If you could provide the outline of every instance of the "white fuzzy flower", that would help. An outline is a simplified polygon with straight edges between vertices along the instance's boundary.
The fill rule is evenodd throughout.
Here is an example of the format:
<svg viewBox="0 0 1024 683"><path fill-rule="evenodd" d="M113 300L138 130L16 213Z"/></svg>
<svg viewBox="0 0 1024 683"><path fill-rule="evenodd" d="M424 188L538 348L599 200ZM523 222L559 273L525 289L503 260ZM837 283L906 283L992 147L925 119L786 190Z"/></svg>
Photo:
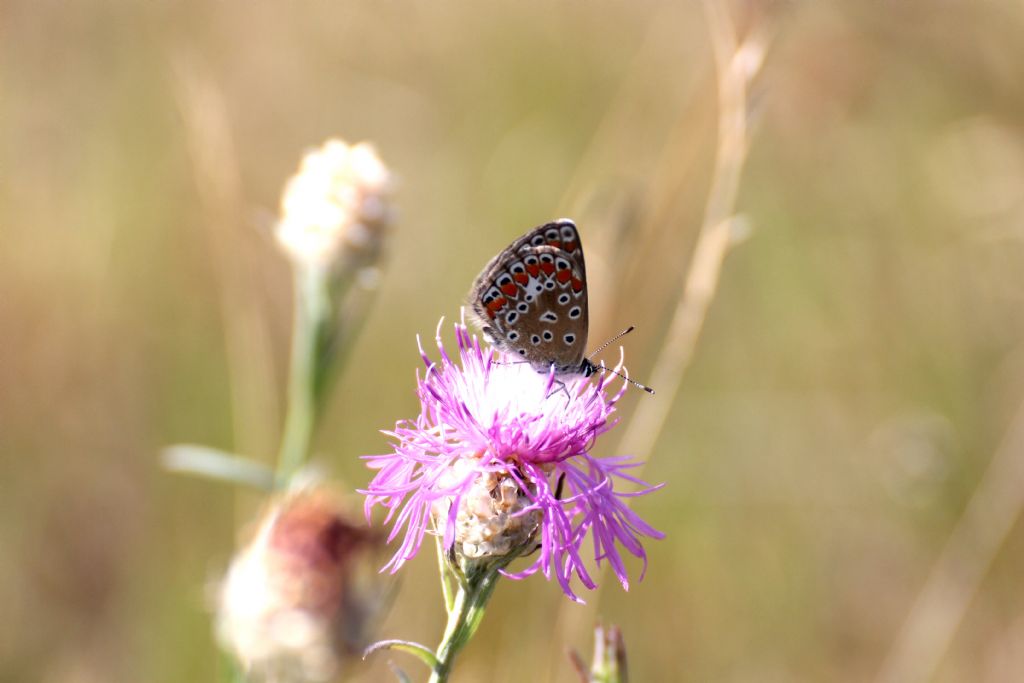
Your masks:
<svg viewBox="0 0 1024 683"><path fill-rule="evenodd" d="M281 202L281 218L276 227L276 238L281 247L298 265L325 268L342 259L364 262L372 261L378 253L392 213L388 200L391 187L391 175L370 144L364 142L352 146L338 139L332 139L306 154L297 173L287 182Z"/></svg>

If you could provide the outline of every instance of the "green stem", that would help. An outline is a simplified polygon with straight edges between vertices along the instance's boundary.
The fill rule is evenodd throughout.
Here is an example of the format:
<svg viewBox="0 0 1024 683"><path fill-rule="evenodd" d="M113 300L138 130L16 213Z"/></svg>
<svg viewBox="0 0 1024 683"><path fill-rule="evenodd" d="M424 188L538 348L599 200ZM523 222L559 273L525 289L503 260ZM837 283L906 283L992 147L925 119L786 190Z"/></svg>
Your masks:
<svg viewBox="0 0 1024 683"><path fill-rule="evenodd" d="M294 316L288 386L288 402L277 471L278 485L283 486L302 465L308 456L318 410L316 388L318 383L320 339L323 326L329 316L329 307L325 271L310 267L297 267L295 271L294 296Z"/></svg>
<svg viewBox="0 0 1024 683"><path fill-rule="evenodd" d="M464 627L468 613L469 603L469 596L461 586L455 597L453 608L449 613L447 626L444 635L436 653L437 663L434 668L429 683L443 683L447 681L458 647L455 637Z"/></svg>
<svg viewBox="0 0 1024 683"><path fill-rule="evenodd" d="M454 596L452 591L453 577L447 561L446 553L443 546L443 540L441 536L435 537L440 579L442 587L442 593L445 603L446 610L450 614L454 607Z"/></svg>
<svg viewBox="0 0 1024 683"><path fill-rule="evenodd" d="M448 616L448 621L444 635L436 653L437 661L429 683L443 683L447 681L456 656L472 637L483 618L486 606L493 592L499 576L497 566L489 570L467 578L465 582L460 584Z"/></svg>
<svg viewBox="0 0 1024 683"><path fill-rule="evenodd" d="M234 658L226 653L223 653L223 659L224 663L222 679L225 683L249 683L245 673Z"/></svg>

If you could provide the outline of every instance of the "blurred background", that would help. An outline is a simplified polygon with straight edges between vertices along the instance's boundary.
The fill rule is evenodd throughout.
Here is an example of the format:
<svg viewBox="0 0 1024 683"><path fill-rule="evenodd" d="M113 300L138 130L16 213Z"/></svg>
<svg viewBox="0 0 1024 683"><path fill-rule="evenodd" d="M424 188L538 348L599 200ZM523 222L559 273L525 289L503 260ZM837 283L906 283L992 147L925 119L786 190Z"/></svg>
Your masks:
<svg viewBox="0 0 1024 683"><path fill-rule="evenodd" d="M750 146L735 205L751 235L728 250L701 335L677 396L653 377L701 229L719 135L714 54L702 3L558 0L492 3L37 0L0 3L0 387L0 682L218 681L224 665L211 633L209 586L226 569L240 531L260 507L258 495L162 471L158 453L166 444L196 441L271 462L279 436L291 306L289 268L268 236L284 182L306 149L332 136L371 141L397 177L398 218L380 271L379 294L338 382L316 443L317 459L354 490L369 480L359 455L388 449L380 430L414 414L415 334L431 335L440 316L455 317L479 268L514 237L544 220L571 215L585 238L590 283L592 348L630 323L639 329L623 341L632 373L660 393L631 392L622 403L623 425L597 445L608 456L644 401L670 401L644 475L667 488L634 504L668 538L649 544L650 569L627 594L611 579L580 608L541 578L501 584L480 632L457 663L455 681L572 681L566 649L588 653L597 616L622 626L636 681L1018 681L1024 678L1024 531L1017 522L1024 493L1024 289L1024 7L1010 0L737 3L726 6L740 34L762 35L766 60L750 89ZM400 592L378 635L437 643L444 625L433 554L425 553L403 571ZM354 670L355 681L387 680L389 657L420 679L418 664L397 653Z"/></svg>

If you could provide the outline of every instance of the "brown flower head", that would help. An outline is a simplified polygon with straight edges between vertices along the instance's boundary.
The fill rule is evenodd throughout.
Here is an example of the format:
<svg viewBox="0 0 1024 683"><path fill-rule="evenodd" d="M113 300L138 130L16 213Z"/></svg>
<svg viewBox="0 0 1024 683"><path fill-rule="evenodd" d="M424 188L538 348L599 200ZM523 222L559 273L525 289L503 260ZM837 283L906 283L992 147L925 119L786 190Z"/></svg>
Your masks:
<svg viewBox="0 0 1024 683"><path fill-rule="evenodd" d="M364 593L354 588L355 563L379 540L373 533L348 521L336 495L323 487L286 493L265 512L250 543L236 555L220 590L217 625L219 638L250 673L268 680L328 681L337 675L345 657L361 648L366 622L374 608Z"/></svg>

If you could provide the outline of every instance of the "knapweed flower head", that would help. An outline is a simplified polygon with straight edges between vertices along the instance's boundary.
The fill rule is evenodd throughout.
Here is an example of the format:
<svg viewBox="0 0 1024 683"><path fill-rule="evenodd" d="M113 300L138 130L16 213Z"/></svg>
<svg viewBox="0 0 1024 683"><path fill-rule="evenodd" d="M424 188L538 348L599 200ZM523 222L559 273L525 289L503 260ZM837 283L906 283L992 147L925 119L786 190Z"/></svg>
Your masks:
<svg viewBox="0 0 1024 683"><path fill-rule="evenodd" d="M254 680L275 681L326 681L335 679L346 658L363 647L364 631L374 611L371 593L358 584L358 564L381 540L362 525L349 520L336 492L322 485L288 491L270 504L260 519L252 540L236 555L219 590L217 609L217 632L222 645L235 655Z"/></svg>
<svg viewBox="0 0 1024 683"><path fill-rule="evenodd" d="M389 542L405 534L386 568L394 571L418 552L428 531L440 535L445 549L460 560L516 557L537 551L535 560L524 570L506 575L518 579L539 571L556 580L569 598L579 600L569 584L574 574L587 589L596 587L585 565L584 547L592 548L597 565L607 561L625 589L629 584L621 549L647 562L641 539L663 537L630 509L624 499L656 490L628 473L639 464L624 457L599 458L589 453L597 437L613 427L615 405L629 386L624 382L613 390L607 373L589 378L538 373L531 365L496 356L495 350L484 346L461 325L455 325L457 357L449 355L438 336L438 360L433 360L420 348L426 370L417 382L422 411L414 421L400 421L390 434L395 440L393 453L367 457L369 467L378 471L364 493L367 517L376 504L385 507L391 527ZM623 484L639 490L621 491Z"/></svg>
<svg viewBox="0 0 1024 683"><path fill-rule="evenodd" d="M391 175L371 145L364 142L351 146L342 140L332 139L304 155L298 172L287 181L281 202L281 217L275 229L277 241L294 262L305 266L328 267L340 259L365 263L373 260L379 252L384 234L391 220L392 212L388 199L391 187Z"/></svg>

